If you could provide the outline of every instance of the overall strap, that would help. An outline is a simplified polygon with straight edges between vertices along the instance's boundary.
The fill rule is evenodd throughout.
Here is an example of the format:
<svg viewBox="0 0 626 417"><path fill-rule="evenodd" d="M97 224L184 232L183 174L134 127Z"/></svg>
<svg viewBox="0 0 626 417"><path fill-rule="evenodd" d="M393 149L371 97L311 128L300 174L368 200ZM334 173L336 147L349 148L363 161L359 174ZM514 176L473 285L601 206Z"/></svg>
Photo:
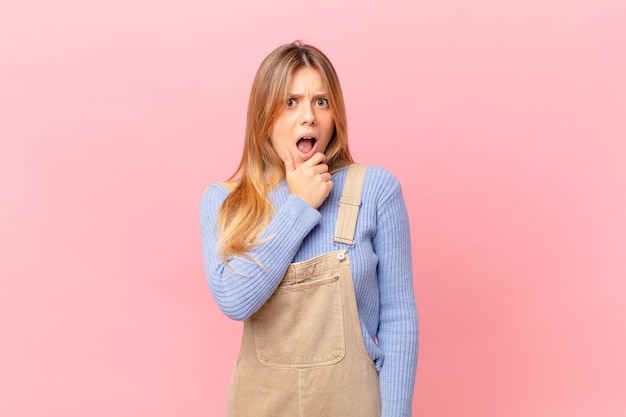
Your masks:
<svg viewBox="0 0 626 417"><path fill-rule="evenodd" d="M361 194L363 181L367 165L357 164L350 164L348 169L342 194L339 200L339 208L335 233L334 242L342 243L350 245L354 245L354 236L359 208L361 204Z"/></svg>

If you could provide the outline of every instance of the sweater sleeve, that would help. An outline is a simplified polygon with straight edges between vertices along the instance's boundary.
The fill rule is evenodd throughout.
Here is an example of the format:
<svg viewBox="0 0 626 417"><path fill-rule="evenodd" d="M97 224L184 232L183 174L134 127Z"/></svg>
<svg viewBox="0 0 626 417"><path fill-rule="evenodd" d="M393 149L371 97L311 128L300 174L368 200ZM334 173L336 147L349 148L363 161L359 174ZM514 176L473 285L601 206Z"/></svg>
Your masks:
<svg viewBox="0 0 626 417"><path fill-rule="evenodd" d="M306 236L319 222L321 217L320 213L298 197L290 195L285 202L277 211L259 238L263 243L248 252L253 260L242 257L234 257L225 263L218 255L218 244L217 214L228 193L221 185L213 184L203 194L200 207L200 220L205 273L211 291L220 309L229 317L236 320L244 320L256 312L271 295L280 283L289 265Z"/></svg>
<svg viewBox="0 0 626 417"><path fill-rule="evenodd" d="M383 361L380 371L380 378L382 409L382 417L410 417L412 413L412 401L417 361L418 337L418 321L413 289L410 233L407 213L399 182L394 178L395 186L379 207L377 217L377 229L373 242L375 251L379 257L378 270L378 277L380 296L380 318L377 336L379 347L383 353Z"/></svg>

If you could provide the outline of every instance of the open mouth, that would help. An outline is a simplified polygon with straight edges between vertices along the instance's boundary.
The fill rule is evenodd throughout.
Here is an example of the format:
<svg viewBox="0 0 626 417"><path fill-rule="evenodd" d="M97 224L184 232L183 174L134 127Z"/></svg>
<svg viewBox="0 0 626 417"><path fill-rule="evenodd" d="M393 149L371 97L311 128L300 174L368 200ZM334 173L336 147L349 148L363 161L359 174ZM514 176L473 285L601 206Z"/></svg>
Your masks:
<svg viewBox="0 0 626 417"><path fill-rule="evenodd" d="M316 142L316 138L312 137L305 136L301 138L300 138L297 143L297 147L299 151L305 154L310 152L313 148L314 147Z"/></svg>

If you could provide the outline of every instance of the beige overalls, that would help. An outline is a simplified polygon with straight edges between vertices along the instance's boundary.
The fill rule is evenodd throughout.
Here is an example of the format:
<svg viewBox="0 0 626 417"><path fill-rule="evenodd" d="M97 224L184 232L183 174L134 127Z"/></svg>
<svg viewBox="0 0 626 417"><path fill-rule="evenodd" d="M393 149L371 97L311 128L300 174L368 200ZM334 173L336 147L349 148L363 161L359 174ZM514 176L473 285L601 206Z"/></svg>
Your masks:
<svg viewBox="0 0 626 417"><path fill-rule="evenodd" d="M276 291L256 313L244 322L242 345L231 383L227 403L227 417L380 417L381 410L378 374L363 342L348 254L348 250L337 250L302 262L292 263ZM340 202L334 241L352 245L361 196L361 188L366 166L354 164L349 166L346 181Z"/></svg>

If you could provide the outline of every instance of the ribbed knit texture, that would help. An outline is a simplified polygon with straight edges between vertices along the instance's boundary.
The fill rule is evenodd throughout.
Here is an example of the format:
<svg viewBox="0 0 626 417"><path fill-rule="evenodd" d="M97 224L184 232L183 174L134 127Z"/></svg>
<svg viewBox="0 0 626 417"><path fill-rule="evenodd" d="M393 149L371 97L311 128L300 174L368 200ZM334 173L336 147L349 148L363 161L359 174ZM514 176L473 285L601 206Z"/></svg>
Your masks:
<svg viewBox="0 0 626 417"><path fill-rule="evenodd" d="M334 250L348 248L359 315L365 346L380 373L382 417L410 417L417 359L418 323L413 292L411 252L408 218L399 182L384 168L369 166L366 172L362 194L362 202L356 227L354 247L334 243L333 238L338 209L338 202L346 176L345 168L333 174L334 188L322 206L317 211L299 198L291 195L285 180L268 196L277 211L261 238L273 237L249 252L264 268L252 261L238 257L229 261L231 268L226 267L216 254L217 231L216 222L218 210L228 193L222 185L212 184L203 195L200 212L205 269L208 282L218 306L229 317L236 320L244 320L254 314L271 295L282 279L290 263L303 261Z"/></svg>

